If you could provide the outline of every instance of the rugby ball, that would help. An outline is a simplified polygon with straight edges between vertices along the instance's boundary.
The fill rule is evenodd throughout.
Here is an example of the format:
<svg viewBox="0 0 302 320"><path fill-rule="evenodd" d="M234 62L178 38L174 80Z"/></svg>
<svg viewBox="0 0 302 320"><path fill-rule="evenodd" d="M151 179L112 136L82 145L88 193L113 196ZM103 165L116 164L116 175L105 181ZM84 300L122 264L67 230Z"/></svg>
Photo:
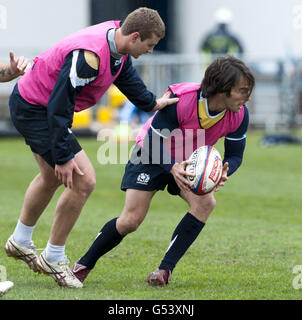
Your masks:
<svg viewBox="0 0 302 320"><path fill-rule="evenodd" d="M202 146L194 151L188 160L192 162L186 166L186 172L196 175L194 177L188 176L185 177L194 185L191 189L195 194L200 195L206 194L212 191L216 186L220 180L222 173L222 159L218 151L212 146Z"/></svg>

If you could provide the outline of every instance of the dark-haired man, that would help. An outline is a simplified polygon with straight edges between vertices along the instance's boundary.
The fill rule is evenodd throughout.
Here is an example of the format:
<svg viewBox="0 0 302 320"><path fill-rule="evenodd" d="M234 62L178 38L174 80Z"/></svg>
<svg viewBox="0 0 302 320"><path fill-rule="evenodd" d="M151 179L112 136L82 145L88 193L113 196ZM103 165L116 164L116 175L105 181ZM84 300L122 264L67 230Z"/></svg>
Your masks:
<svg viewBox="0 0 302 320"><path fill-rule="evenodd" d="M148 120L137 137L136 142L131 158L126 167L121 187L126 193L125 205L120 217L112 219L104 225L99 234L87 252L73 265L72 270L78 279L84 281L88 274L95 265L99 258L121 242L125 235L136 230L144 219L148 211L151 200L158 190L164 190L167 185L169 193L180 196L188 203L189 209L174 231L170 244L158 269L151 273L147 278L148 283L152 285L164 285L169 282L174 267L197 237L204 226L210 214L214 210L216 202L213 191L203 196L199 196L191 192L186 170L187 159L191 152L202 145L214 145L220 137L225 136L225 148L223 172L216 191L227 181L228 177L238 169L242 161L249 119L248 110L245 104L249 99L254 86L254 78L251 72L243 62L233 57L219 57L208 67L201 85L196 83L182 83L169 86L169 91L180 99L177 103L156 113L153 117ZM188 155L183 152L183 144L192 147Z"/></svg>

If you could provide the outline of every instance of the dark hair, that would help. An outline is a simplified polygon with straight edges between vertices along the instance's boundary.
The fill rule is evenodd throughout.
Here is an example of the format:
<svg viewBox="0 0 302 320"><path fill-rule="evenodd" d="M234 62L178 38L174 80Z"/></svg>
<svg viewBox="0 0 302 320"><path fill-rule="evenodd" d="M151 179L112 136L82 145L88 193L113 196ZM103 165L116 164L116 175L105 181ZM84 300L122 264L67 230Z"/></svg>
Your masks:
<svg viewBox="0 0 302 320"><path fill-rule="evenodd" d="M225 93L230 96L231 89L235 86L240 77L245 78L248 82L250 90L249 91L249 96L254 88L255 83L255 79L250 69L240 60L232 56L222 56L215 59L205 71L205 75L201 83L201 90L203 98L208 98L218 93Z"/></svg>
<svg viewBox="0 0 302 320"><path fill-rule="evenodd" d="M146 7L141 7L130 13L126 18L122 25L121 30L124 35L128 35L134 32L139 32L141 40L143 41L147 39L151 39L154 33L157 37L162 38L165 36L165 25L157 11Z"/></svg>

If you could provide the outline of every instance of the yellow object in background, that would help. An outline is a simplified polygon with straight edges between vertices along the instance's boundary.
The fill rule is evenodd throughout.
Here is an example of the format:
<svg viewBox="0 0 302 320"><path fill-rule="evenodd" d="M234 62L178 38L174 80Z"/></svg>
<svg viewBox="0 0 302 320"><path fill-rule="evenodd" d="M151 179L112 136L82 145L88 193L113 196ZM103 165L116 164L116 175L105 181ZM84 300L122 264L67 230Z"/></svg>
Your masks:
<svg viewBox="0 0 302 320"><path fill-rule="evenodd" d="M86 109L84 110L79 112L75 112L74 115L72 128L77 129L87 128L91 125L92 117L92 110L90 109Z"/></svg>
<svg viewBox="0 0 302 320"><path fill-rule="evenodd" d="M127 98L126 97L116 86L112 85L108 90L109 105L114 108L120 108L125 102Z"/></svg>
<svg viewBox="0 0 302 320"><path fill-rule="evenodd" d="M108 106L100 106L97 110L97 121L101 123L109 122L113 120L113 108L112 108Z"/></svg>
<svg viewBox="0 0 302 320"><path fill-rule="evenodd" d="M116 86L112 85L108 90L108 105L101 105L97 106L96 114L96 118L97 122L102 123L107 123L115 120L117 112L117 109L123 106L127 98ZM93 114L92 109L87 109L80 112L74 114L73 125L71 126L75 129L80 129L89 128L93 120Z"/></svg>
<svg viewBox="0 0 302 320"><path fill-rule="evenodd" d="M111 85L109 89L108 90L108 105L102 105L98 106L97 110L96 119L97 117L97 122L102 123L106 123L111 122L116 120L117 114L117 109L118 109L123 106L126 101L126 97L115 85Z"/></svg>

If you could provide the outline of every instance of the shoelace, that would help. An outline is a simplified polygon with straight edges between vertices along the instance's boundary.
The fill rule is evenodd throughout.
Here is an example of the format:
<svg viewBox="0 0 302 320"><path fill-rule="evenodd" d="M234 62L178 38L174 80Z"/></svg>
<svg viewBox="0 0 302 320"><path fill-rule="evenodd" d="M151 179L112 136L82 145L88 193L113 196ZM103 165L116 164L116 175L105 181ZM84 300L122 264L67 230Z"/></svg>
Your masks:
<svg viewBox="0 0 302 320"><path fill-rule="evenodd" d="M32 240L27 248L33 250L36 255L37 253L37 251L42 251L46 248L37 248Z"/></svg>
<svg viewBox="0 0 302 320"><path fill-rule="evenodd" d="M62 268L64 271L65 272L70 276L75 279L77 279L74 275L72 271L70 270L69 265L70 262L67 258L63 260L58 263L59 266L62 267Z"/></svg>
<svg viewBox="0 0 302 320"><path fill-rule="evenodd" d="M37 248L36 247L33 242L32 240L30 244L28 247L30 249L31 249L36 253Z"/></svg>

